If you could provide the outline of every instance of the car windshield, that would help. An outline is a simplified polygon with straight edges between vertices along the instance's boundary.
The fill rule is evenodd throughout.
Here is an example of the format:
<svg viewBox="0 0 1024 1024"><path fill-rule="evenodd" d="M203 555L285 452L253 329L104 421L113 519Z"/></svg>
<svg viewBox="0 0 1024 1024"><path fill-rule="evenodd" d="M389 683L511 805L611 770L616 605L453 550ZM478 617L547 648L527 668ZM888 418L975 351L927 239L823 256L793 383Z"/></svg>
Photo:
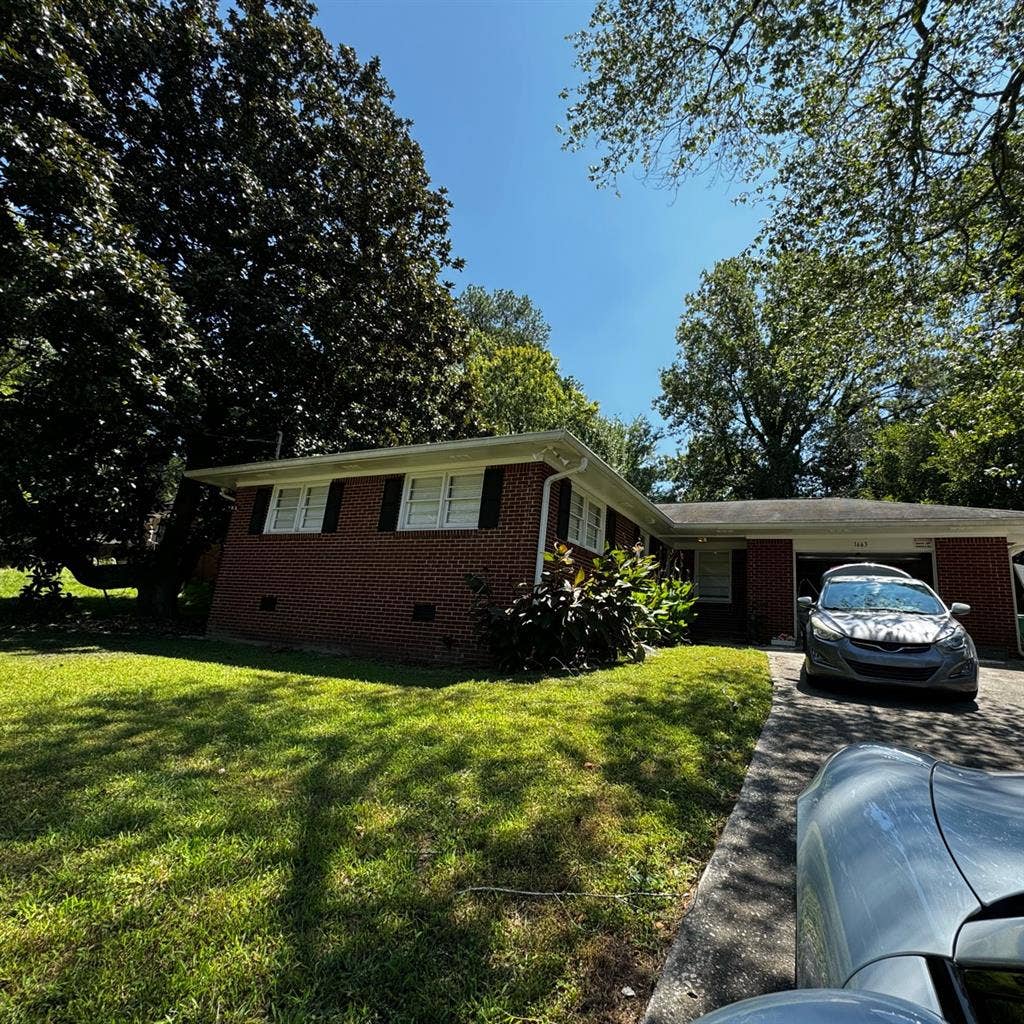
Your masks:
<svg viewBox="0 0 1024 1024"><path fill-rule="evenodd" d="M859 579L851 578L834 580L827 583L821 598L820 605L823 609L841 611L879 611L939 615L946 610L934 594L923 584L912 580L890 579Z"/></svg>

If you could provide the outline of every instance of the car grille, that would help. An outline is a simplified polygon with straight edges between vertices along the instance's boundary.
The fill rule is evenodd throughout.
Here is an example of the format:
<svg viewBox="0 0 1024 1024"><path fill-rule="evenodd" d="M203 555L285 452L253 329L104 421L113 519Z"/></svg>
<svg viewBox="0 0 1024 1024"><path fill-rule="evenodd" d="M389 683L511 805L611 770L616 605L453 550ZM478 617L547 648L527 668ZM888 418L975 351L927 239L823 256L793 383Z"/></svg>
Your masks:
<svg viewBox="0 0 1024 1024"><path fill-rule="evenodd" d="M912 665L900 666L879 665L851 659L847 659L849 665L857 674L868 677L898 681L917 682L923 682L929 679L936 671L936 667L921 667Z"/></svg>
<svg viewBox="0 0 1024 1024"><path fill-rule="evenodd" d="M918 654L927 652L931 649L931 645L926 643L909 643L878 641L859 640L853 639L851 644L862 649L896 653Z"/></svg>

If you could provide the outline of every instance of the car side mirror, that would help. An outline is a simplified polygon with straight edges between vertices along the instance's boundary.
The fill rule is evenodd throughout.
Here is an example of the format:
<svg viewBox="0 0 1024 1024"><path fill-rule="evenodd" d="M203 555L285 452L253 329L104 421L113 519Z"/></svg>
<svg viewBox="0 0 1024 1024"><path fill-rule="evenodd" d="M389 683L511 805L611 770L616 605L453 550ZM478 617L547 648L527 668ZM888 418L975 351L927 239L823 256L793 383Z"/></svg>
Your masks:
<svg viewBox="0 0 1024 1024"><path fill-rule="evenodd" d="M813 605L813 599L808 596L802 596L797 599L798 606L804 609L810 609Z"/></svg>
<svg viewBox="0 0 1024 1024"><path fill-rule="evenodd" d="M950 608L950 613L956 617L966 616L971 610L971 606L968 604L960 602L954 602Z"/></svg>

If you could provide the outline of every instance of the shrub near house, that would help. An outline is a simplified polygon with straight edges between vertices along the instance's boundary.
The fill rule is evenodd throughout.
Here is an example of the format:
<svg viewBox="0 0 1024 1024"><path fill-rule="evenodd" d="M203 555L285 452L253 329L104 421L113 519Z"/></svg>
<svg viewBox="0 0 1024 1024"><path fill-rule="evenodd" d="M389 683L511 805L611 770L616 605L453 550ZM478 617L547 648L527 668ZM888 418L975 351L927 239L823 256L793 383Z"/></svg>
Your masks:
<svg viewBox="0 0 1024 1024"><path fill-rule="evenodd" d="M624 659L643 661L648 646L683 643L695 597L690 581L658 578L658 560L644 554L640 544L628 552L615 547L593 561L589 572L578 566L568 545L557 544L554 552L544 554L548 565L539 584L527 588L507 609L483 602L477 613L488 646L498 666L512 670L586 669ZM486 585L471 577L477 592L486 595Z"/></svg>

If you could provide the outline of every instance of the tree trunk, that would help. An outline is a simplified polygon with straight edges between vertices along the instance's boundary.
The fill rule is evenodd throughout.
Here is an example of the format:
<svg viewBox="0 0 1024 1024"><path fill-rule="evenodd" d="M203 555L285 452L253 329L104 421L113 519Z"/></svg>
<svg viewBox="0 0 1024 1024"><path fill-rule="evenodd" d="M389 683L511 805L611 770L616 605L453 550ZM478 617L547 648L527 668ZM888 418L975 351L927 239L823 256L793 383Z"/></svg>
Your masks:
<svg viewBox="0 0 1024 1024"><path fill-rule="evenodd" d="M177 602L180 592L191 576L200 556L208 543L207 538L193 530L202 495L201 484L184 477L180 482L157 547L141 576L138 585L137 614L160 619L174 619L177 615Z"/></svg>
<svg viewBox="0 0 1024 1024"><path fill-rule="evenodd" d="M145 616L171 620L177 615L177 598L209 543L206 533L194 527L202 503L203 487L195 481L183 478L179 483L161 538L155 549L139 560L120 563L96 563L90 555L63 536L38 536L36 553L67 568L80 584L99 590L136 588L139 593L135 612ZM31 509L19 488L9 481L0 481L6 499L23 514L26 522L31 522Z"/></svg>
<svg viewBox="0 0 1024 1024"><path fill-rule="evenodd" d="M136 588L138 594L134 610L137 615L170 621L177 617L177 599L208 543L205 537L195 532L193 527L202 496L201 486L192 480L181 479L160 540L154 550L138 563L97 564L80 552L61 546L57 559L67 567L78 582L97 589Z"/></svg>
<svg viewBox="0 0 1024 1024"><path fill-rule="evenodd" d="M165 620L173 620L177 615L177 602L181 587L177 573L173 575L162 575L146 573L144 579L139 582L136 602L134 610L137 616Z"/></svg>

